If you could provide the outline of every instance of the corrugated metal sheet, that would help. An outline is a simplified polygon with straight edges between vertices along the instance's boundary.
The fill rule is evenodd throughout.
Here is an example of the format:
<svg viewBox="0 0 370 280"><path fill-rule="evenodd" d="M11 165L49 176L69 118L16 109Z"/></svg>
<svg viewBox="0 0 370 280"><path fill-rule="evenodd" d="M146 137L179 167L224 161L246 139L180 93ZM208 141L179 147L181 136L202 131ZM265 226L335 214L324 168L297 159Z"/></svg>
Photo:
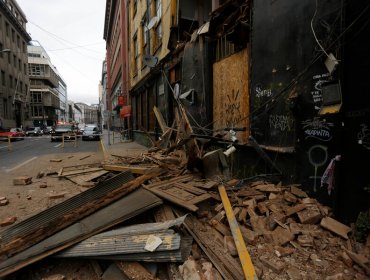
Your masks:
<svg viewBox="0 0 370 280"><path fill-rule="evenodd" d="M130 261L151 262L161 262L165 263L172 262L183 262L189 257L193 241L193 238L190 236L181 237L181 245L180 249L172 251L151 252L131 254L120 255L100 256L89 257L89 259L114 260Z"/></svg>
<svg viewBox="0 0 370 280"><path fill-rule="evenodd" d="M143 189L140 189L127 195L107 206L84 218L78 222L70 226L47 238L35 245L0 263L0 277L7 275L19 269L71 246L109 228L161 204L162 200L157 197L153 194Z"/></svg>
<svg viewBox="0 0 370 280"><path fill-rule="evenodd" d="M0 232L0 246L8 243L15 239L25 236L38 230L41 228L45 228L49 225L58 222L59 217L69 213L87 203L97 198L102 197L126 183L134 179L133 175L129 172L125 172L115 176L108 180L101 182L96 186L83 192L64 201L29 218L15 225ZM81 219L83 216L81 212Z"/></svg>
<svg viewBox="0 0 370 280"><path fill-rule="evenodd" d="M139 235L135 234L131 235L116 235L107 237L97 236L92 237L58 254L58 257L81 257L92 256L115 255L120 254L143 253L148 252L144 248L150 235L154 235L162 240L162 242L155 251L157 252L162 251L170 251L180 249L180 235L171 231L169 232L165 232L145 234Z"/></svg>

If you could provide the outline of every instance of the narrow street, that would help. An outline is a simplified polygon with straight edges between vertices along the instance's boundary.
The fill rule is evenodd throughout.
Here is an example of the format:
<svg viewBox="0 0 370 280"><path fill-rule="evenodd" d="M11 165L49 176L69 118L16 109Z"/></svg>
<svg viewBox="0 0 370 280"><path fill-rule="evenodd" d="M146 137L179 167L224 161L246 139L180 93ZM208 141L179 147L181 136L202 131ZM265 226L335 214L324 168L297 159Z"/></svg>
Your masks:
<svg viewBox="0 0 370 280"><path fill-rule="evenodd" d="M99 149L99 141L83 141L78 138L77 147L74 147L74 142L66 142L63 149L61 142L51 142L49 136L41 136L39 137L27 137L23 140L11 142L11 150L9 150L8 142L0 142L0 167L2 172L9 172L30 164L37 164L37 159L43 156L49 155L70 153L95 152Z"/></svg>

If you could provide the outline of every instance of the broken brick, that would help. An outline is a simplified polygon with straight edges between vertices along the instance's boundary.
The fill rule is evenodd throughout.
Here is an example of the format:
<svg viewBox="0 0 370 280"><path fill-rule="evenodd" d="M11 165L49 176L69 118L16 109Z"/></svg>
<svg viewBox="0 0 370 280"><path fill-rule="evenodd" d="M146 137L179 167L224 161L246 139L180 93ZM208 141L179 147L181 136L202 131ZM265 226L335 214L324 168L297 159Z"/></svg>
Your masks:
<svg viewBox="0 0 370 280"><path fill-rule="evenodd" d="M321 214L320 211L317 206L313 205L312 205L310 206L309 206L304 210L297 213L299 219L302 224L315 224L319 222L321 218Z"/></svg>
<svg viewBox="0 0 370 280"><path fill-rule="evenodd" d="M296 186L293 185L292 187L291 185L290 192L293 194L298 197L302 198L306 198L308 197L307 193L302 190L299 187L298 189L298 185Z"/></svg>
<svg viewBox="0 0 370 280"><path fill-rule="evenodd" d="M1 222L0 221L0 226L2 227L7 226L13 224L17 221L17 217L11 216L13 217L9 217L5 219Z"/></svg>
<svg viewBox="0 0 370 280"><path fill-rule="evenodd" d="M296 203L297 201L297 197L291 193L287 191L285 191L283 196L286 201L292 203Z"/></svg>
<svg viewBox="0 0 370 280"><path fill-rule="evenodd" d="M322 219L320 225L324 228L344 238L344 239L348 239L348 235L347 235L351 230L351 228L339 222L334 219L329 217L326 217Z"/></svg>
<svg viewBox="0 0 370 280"><path fill-rule="evenodd" d="M279 257L283 257L293 254L295 251L295 249L290 247L286 247L276 246L274 247L275 251L275 254Z"/></svg>
<svg viewBox="0 0 370 280"><path fill-rule="evenodd" d="M287 216L290 216L305 209L307 206L304 204L297 204L297 205L287 208L285 212Z"/></svg>
<svg viewBox="0 0 370 280"><path fill-rule="evenodd" d="M259 258L261 262L276 273L279 273L284 269L285 265L281 260L277 259L268 258L264 256L262 256Z"/></svg>
<svg viewBox="0 0 370 280"><path fill-rule="evenodd" d="M32 183L32 177L24 176L19 176L21 177L17 177L13 179L13 185L27 185Z"/></svg>
<svg viewBox="0 0 370 280"><path fill-rule="evenodd" d="M274 244L278 245L282 245L286 244L290 241L293 241L295 237L290 231L289 229L285 229L280 227L277 227L272 233L272 239Z"/></svg>
<svg viewBox="0 0 370 280"><path fill-rule="evenodd" d="M303 247L312 247L313 245L313 237L309 235L303 234L304 235L299 235L297 239L298 243Z"/></svg>

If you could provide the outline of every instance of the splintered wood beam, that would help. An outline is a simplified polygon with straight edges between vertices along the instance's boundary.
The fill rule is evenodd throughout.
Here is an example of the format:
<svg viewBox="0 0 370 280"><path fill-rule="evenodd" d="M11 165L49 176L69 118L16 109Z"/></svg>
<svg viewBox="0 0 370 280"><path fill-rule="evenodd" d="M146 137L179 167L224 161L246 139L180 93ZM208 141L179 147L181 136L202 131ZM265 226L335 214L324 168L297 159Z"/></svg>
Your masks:
<svg viewBox="0 0 370 280"><path fill-rule="evenodd" d="M234 238L235 244L239 257L243 270L246 280L254 280L258 279L257 275L250 256L248 252L238 223L235 217L231 204L229 200L224 186L219 186L219 191L220 195L228 221L233 238Z"/></svg>
<svg viewBox="0 0 370 280"><path fill-rule="evenodd" d="M146 167L134 166L112 165L103 165L103 169L109 171L115 171L119 172L130 171L131 173L138 174L146 174L150 172L156 168L159 168L155 166L151 167Z"/></svg>
<svg viewBox="0 0 370 280"><path fill-rule="evenodd" d="M153 110L159 125L163 133L165 133L167 129L167 126L162 114L159 109L155 106L154 105Z"/></svg>

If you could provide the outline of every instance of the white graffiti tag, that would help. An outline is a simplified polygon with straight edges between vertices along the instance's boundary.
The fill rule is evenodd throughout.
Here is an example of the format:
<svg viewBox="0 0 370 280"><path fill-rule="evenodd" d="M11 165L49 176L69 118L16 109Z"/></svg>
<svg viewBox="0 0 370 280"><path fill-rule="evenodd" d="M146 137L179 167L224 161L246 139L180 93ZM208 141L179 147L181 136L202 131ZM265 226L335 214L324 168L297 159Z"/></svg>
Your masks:
<svg viewBox="0 0 370 280"><path fill-rule="evenodd" d="M283 115L270 115L269 120L269 124L271 129L272 128L283 131L291 131L293 126L293 121L289 116Z"/></svg>

